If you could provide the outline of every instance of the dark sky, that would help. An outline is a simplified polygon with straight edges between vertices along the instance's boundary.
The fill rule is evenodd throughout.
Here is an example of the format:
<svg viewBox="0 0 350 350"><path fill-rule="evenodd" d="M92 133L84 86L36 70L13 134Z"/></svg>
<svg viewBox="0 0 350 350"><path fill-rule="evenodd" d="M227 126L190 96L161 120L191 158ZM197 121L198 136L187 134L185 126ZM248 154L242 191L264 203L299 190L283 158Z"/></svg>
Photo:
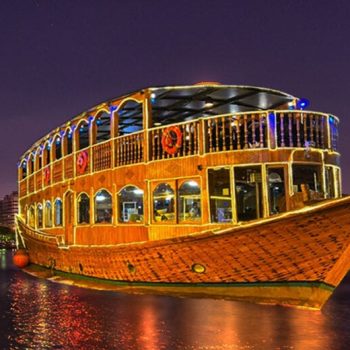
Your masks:
<svg viewBox="0 0 350 350"><path fill-rule="evenodd" d="M335 114L341 118L341 144L344 191L350 193L350 122L348 114L350 99L349 65L350 61L350 1L334 0L255 1L215 0L162 1L72 0L0 0L0 99L1 105L0 128L0 197L16 188L16 164L21 154L39 138L77 114L100 102L144 87L177 84L190 84L202 81L217 81L227 84L257 85L281 90L296 96L308 98L311 102L310 109Z"/></svg>

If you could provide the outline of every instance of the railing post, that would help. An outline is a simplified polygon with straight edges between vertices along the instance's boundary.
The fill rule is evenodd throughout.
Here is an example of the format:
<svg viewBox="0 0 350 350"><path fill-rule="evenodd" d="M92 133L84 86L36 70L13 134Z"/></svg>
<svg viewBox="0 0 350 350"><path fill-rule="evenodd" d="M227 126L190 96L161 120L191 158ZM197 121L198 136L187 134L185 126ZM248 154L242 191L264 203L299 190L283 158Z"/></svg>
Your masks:
<svg viewBox="0 0 350 350"><path fill-rule="evenodd" d="M268 131L267 130L268 140L268 148L273 149L277 148L276 147L276 116L275 111L268 111L267 125Z"/></svg>

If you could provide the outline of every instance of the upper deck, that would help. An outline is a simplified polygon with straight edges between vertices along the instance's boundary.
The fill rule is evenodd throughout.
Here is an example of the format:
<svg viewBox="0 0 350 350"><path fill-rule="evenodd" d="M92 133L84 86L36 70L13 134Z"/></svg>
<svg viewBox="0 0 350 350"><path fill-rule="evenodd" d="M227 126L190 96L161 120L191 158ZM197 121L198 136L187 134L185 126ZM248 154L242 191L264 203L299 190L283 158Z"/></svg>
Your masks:
<svg viewBox="0 0 350 350"><path fill-rule="evenodd" d="M317 149L337 152L338 126L338 118L328 114L303 110L303 102L298 98L275 90L244 86L231 86L209 83L201 85L172 87L149 88L115 99L107 101L92 108L53 130L34 144L21 158L19 165L20 198L57 183L101 171L134 164L154 162L159 160L237 151L292 149ZM168 148L163 135L170 137L171 153ZM175 147L171 143L171 136L175 141ZM176 125L176 129L168 128Z"/></svg>

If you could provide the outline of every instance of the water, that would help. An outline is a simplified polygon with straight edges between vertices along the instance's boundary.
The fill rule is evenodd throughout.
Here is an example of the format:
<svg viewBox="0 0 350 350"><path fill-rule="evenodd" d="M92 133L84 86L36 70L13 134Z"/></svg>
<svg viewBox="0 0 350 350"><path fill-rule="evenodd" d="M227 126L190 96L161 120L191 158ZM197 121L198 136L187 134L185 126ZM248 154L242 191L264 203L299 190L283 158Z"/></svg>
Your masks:
<svg viewBox="0 0 350 350"><path fill-rule="evenodd" d="M350 349L350 274L336 291L322 311L313 311L282 307L250 304L241 302L207 299L178 298L162 296L142 295L134 295L84 289L55 283L29 276L12 265L10 252L0 249L0 349L93 349L188 350L267 349Z"/></svg>

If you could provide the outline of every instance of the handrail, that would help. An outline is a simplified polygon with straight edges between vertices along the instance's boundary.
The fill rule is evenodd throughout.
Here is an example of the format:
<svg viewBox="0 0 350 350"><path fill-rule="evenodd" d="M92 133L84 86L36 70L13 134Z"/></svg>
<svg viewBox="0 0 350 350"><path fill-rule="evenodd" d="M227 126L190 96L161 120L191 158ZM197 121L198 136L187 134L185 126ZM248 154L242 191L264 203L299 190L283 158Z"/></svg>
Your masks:
<svg viewBox="0 0 350 350"><path fill-rule="evenodd" d="M335 116L324 113L304 110L290 110L269 110L248 112L230 113L212 116L203 116L187 121L148 128L132 133L111 138L100 143L96 143L81 150L76 150L30 173L23 179L19 180L20 196L32 193L49 185L74 177L112 168L144 162L198 155L226 151L236 151L248 149L309 148L324 149L336 151L338 140L338 127L339 119ZM177 127L182 137L175 152L171 154L163 149L162 139L164 130L171 127ZM76 172L77 158L82 151L88 151L89 163L85 170L82 174ZM50 168L50 181L44 181L44 172L46 168ZM53 174L61 168L63 175Z"/></svg>

